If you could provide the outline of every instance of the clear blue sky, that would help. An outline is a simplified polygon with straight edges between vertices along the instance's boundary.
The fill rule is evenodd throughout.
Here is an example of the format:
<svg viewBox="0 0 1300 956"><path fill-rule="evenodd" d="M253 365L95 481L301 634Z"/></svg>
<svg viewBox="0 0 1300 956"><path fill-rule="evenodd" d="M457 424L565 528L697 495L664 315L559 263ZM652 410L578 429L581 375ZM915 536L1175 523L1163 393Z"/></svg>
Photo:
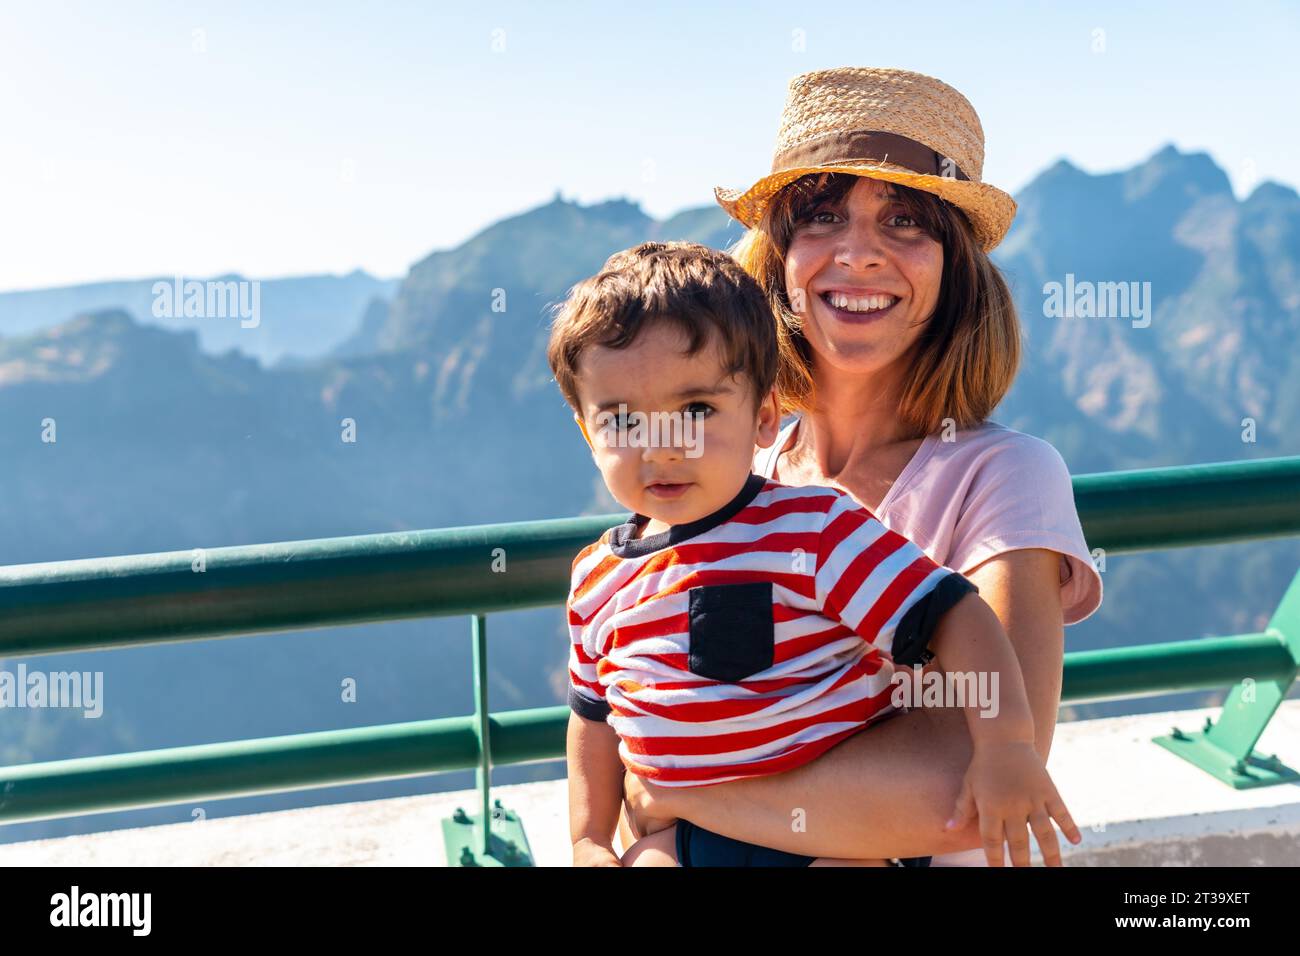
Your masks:
<svg viewBox="0 0 1300 956"><path fill-rule="evenodd" d="M714 184L744 185L767 169L787 82L799 72L841 65L896 65L936 75L963 91L982 116L988 143L985 178L1014 192L1060 156L1096 173L1129 166L1167 143L1210 152L1242 194L1263 178L1297 185L1300 14L1284 4L1136 3L928 3L919 3L662 3L84 3L0 5L0 289L28 288L105 278L235 271L259 277L362 269L393 277L433 249L454 245L490 222L548 201L558 191L583 203L628 196L656 217L711 202Z"/></svg>

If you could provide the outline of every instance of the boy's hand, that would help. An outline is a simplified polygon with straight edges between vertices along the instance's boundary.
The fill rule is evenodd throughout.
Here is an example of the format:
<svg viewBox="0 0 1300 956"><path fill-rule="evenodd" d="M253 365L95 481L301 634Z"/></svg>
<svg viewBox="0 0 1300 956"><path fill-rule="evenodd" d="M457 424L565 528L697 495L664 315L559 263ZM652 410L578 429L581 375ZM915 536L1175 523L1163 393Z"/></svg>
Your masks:
<svg viewBox="0 0 1300 956"><path fill-rule="evenodd" d="M1027 822L1037 838L1045 865L1062 866L1058 842L1051 821L1055 820L1071 843L1079 844L1081 836L1037 752L1030 742L1016 741L976 745L949 828L956 829L978 813L980 830L989 867L1005 866L1003 843L1009 844L1013 866L1030 866L1030 845L1025 828Z"/></svg>
<svg viewBox="0 0 1300 956"><path fill-rule="evenodd" d="M621 861L610 845L603 845L589 839L582 839L573 845L573 867L622 867Z"/></svg>

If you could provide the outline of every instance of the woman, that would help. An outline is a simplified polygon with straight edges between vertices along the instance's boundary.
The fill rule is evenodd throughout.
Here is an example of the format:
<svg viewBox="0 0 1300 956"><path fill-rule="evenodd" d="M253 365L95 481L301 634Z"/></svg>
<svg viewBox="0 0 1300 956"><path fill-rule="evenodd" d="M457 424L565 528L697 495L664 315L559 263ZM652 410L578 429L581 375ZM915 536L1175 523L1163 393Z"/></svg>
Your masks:
<svg viewBox="0 0 1300 956"><path fill-rule="evenodd" d="M898 69L845 68L805 74L791 81L771 173L746 191L717 190L719 204L750 229L732 253L766 289L778 321L783 410L798 413L770 449L757 449L754 470L788 484L829 484L847 491L881 520L922 547L932 559L966 574L999 616L1016 650L1034 714L1038 750L1047 758L1060 701L1065 625L1087 618L1101 602L1101 582L1082 536L1067 468L1051 445L987 420L1010 387L1020 359L1019 328L1007 285L986 255L1005 235L1016 210L1012 198L982 181L983 133L977 114L960 93L933 78ZM908 712L849 739L795 772L699 788L656 788L633 775L626 775L627 814L619 827L623 846L675 819L689 820L720 841L737 840L805 855L900 858L933 855L933 865L984 865L977 818L950 821L971 749L960 708L928 708ZM1013 860L1028 860L1029 835L1008 834Z"/></svg>

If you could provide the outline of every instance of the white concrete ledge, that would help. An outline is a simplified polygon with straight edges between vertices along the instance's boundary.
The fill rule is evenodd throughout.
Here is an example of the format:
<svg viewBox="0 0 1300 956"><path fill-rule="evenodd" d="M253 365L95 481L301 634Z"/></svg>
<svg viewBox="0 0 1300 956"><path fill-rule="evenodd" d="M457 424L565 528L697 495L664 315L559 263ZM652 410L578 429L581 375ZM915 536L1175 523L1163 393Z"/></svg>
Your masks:
<svg viewBox="0 0 1300 956"><path fill-rule="evenodd" d="M1300 865L1300 785L1288 784L1237 792L1150 741L1174 727L1194 730L1219 711L1211 709L1074 722L1058 725L1049 767L1085 838L1078 848L1061 841L1070 865ZM460 806L474 813L478 798L472 790L249 815L4 845L0 845L0 866L344 865L445 866L440 821ZM497 787L492 795L521 816L536 861L543 866L569 866L566 780ZM1257 748L1300 768L1300 701L1284 701Z"/></svg>
<svg viewBox="0 0 1300 956"><path fill-rule="evenodd" d="M1237 791L1151 741L1176 726L1185 731L1201 729L1207 716L1219 719L1218 708L1061 724L1055 739L1049 769L1083 832L1084 841L1068 853L1071 865L1176 866L1300 866L1300 784L1285 784ZM1300 700L1284 701L1255 749L1267 755L1276 754L1289 767L1300 769Z"/></svg>

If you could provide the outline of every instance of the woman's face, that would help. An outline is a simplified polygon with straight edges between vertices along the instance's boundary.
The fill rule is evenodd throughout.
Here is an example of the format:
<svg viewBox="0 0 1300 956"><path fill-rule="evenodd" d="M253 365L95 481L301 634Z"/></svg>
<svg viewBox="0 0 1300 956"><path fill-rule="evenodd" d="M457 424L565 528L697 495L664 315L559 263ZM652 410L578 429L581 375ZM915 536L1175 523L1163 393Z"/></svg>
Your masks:
<svg viewBox="0 0 1300 956"><path fill-rule="evenodd" d="M795 226L786 256L786 286L792 309L802 317L804 333L818 360L842 371L862 375L876 375L889 370L901 371L909 361L906 357L937 305L943 266L943 247L906 214L901 204L890 197L892 184L861 176L838 205L814 205L811 213Z"/></svg>

